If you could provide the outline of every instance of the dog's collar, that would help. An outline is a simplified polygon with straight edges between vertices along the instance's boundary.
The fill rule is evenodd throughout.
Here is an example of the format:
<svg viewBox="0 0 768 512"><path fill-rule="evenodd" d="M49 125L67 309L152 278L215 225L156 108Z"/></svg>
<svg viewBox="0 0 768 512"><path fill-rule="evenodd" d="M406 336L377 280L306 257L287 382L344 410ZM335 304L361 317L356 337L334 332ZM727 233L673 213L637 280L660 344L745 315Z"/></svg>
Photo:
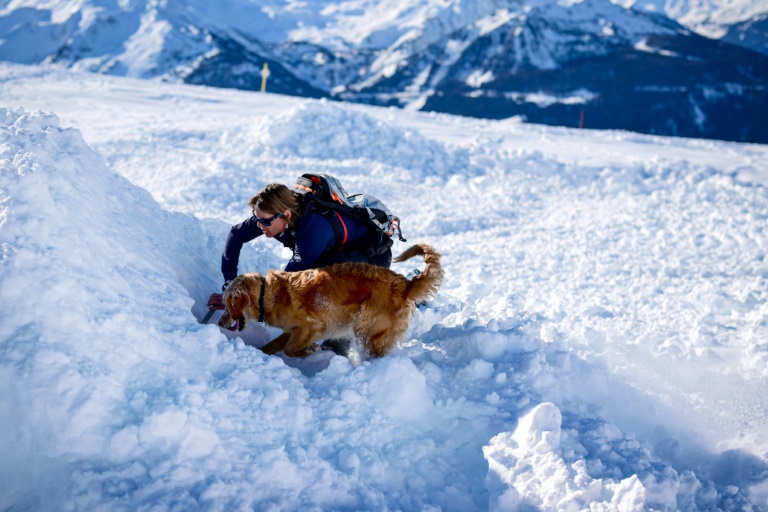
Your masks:
<svg viewBox="0 0 768 512"><path fill-rule="evenodd" d="M266 280L264 276L261 276L261 288L259 298L259 313L258 322L264 324L264 298L265 294Z"/></svg>

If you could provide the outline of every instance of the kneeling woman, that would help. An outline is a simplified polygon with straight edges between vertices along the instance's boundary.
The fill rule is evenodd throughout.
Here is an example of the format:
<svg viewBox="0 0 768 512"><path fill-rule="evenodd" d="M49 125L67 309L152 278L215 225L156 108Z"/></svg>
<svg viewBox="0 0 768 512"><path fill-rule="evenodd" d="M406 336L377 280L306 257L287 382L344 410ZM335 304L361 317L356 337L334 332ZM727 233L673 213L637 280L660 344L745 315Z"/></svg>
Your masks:
<svg viewBox="0 0 768 512"><path fill-rule="evenodd" d="M365 262L389 268L392 258L391 249L387 248L380 255L368 250L380 244L380 234L374 232L358 221L342 213L318 210L311 200L301 203L295 193L283 184L271 183L247 202L254 215L232 227L228 236L222 256L221 269L226 284L238 275L238 264L240 252L243 245L262 235L268 238L274 238L293 251L293 255L284 270L295 271L321 267L344 262Z"/></svg>

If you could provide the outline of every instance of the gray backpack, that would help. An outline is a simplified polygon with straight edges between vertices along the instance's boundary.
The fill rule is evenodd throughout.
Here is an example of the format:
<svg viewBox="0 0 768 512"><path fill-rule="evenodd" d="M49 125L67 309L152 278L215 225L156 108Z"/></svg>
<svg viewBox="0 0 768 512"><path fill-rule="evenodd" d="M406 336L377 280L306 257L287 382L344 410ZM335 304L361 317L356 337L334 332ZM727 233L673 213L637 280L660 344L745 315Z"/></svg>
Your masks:
<svg viewBox="0 0 768 512"><path fill-rule="evenodd" d="M399 217L393 214L381 200L369 194L360 194L348 195L339 181L333 176L322 173L305 173L298 178L293 191L304 205L314 201L314 206L317 211L327 216L334 227L338 244L341 249L344 245L344 230L341 217L331 212L338 212L343 213L360 221L368 227L375 236L371 237L370 245L365 248L369 256L381 254L392 246L392 237L396 234L401 242L406 242L402 235Z"/></svg>

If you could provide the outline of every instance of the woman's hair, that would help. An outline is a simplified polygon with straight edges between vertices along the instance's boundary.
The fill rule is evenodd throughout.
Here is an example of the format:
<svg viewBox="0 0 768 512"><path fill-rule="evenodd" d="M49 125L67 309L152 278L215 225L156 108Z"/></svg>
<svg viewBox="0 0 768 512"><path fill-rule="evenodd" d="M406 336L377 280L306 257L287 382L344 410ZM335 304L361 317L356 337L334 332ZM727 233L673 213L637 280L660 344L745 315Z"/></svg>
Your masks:
<svg viewBox="0 0 768 512"><path fill-rule="evenodd" d="M248 201L248 206L252 209L257 208L263 212L270 214L275 214L289 210L292 212L291 218L288 222L291 227L296 227L301 217L299 201L290 189L284 185L279 183L270 183Z"/></svg>

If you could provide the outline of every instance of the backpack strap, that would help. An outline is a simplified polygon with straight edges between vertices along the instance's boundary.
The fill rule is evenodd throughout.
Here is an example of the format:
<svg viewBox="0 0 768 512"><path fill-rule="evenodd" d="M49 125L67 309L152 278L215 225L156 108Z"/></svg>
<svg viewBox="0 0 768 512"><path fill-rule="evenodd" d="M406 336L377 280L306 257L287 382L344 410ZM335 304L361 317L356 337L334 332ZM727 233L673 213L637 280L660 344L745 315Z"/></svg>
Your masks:
<svg viewBox="0 0 768 512"><path fill-rule="evenodd" d="M334 252L341 251L348 240L348 229L343 219L339 213L329 209L323 211L313 208L312 210L327 219L333 228L335 237L335 246L331 248L327 252Z"/></svg>
<svg viewBox="0 0 768 512"><path fill-rule="evenodd" d="M349 235L347 226L342 217L339 213L334 211L334 213L339 222L340 227L342 232L342 237L340 246L339 250L344 247L348 240ZM337 232L337 243L339 238L339 233ZM337 231L335 228L334 231Z"/></svg>

